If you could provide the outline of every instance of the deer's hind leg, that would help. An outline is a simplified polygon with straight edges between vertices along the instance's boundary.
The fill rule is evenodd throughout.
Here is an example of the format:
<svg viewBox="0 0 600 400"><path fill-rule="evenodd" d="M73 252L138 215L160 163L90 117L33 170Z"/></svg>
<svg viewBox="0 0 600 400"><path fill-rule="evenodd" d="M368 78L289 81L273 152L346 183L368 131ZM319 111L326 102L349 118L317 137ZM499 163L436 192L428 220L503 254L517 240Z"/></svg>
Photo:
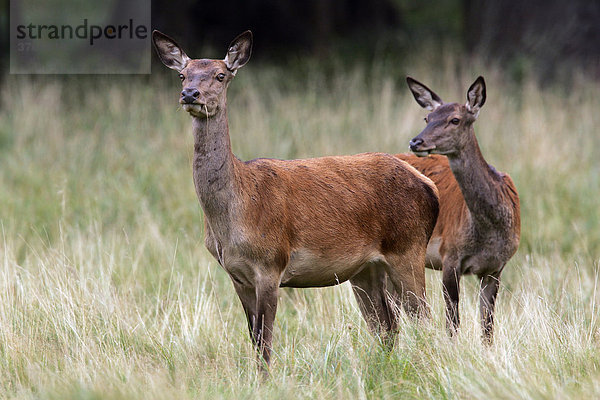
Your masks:
<svg viewBox="0 0 600 400"><path fill-rule="evenodd" d="M386 254L386 271L390 279L394 286L395 292L392 297L398 306L402 307L410 316L420 316L429 317L430 313L426 299L425 274L425 259L426 247L416 245L401 253L396 253Z"/></svg>
<svg viewBox="0 0 600 400"><path fill-rule="evenodd" d="M353 291L362 314L371 332L376 335L380 335L387 347L393 346L394 334L397 329L397 324L394 306L389 293L386 289L386 277L385 266L383 262L368 264L363 270L350 279L352 285Z"/></svg>

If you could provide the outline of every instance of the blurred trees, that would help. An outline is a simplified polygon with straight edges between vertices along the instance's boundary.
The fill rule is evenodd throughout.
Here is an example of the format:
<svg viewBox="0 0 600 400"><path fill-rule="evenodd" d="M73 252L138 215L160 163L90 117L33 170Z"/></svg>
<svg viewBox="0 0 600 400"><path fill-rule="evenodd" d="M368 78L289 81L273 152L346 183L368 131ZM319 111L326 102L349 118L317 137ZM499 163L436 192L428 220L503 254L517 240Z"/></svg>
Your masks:
<svg viewBox="0 0 600 400"><path fill-rule="evenodd" d="M510 0L479 1L473 0L463 0L465 19L465 44L470 52L479 53L495 58L502 62L512 62L513 67L518 68L520 62L533 63L542 80L550 79L561 68L583 67L595 74L596 78L600 78L600 0L579 0L559 1L537 0L522 1Z"/></svg>
<svg viewBox="0 0 600 400"><path fill-rule="evenodd" d="M550 78L559 68L578 66L591 71L600 78L600 1L594 0L493 0L440 0L429 2L414 0L341 0L230 0L226 2L213 2L186 0L174 4L167 0L153 0L153 27L164 31L191 46L203 47L207 45L225 47L234 36L246 29L252 29L255 34L255 46L261 49L261 56L301 51L313 55L327 55L342 48L350 49L356 53L369 56L374 48L390 48L401 53L423 43L452 43L469 52L504 63L515 70L518 76L519 69L534 66L542 78Z"/></svg>
<svg viewBox="0 0 600 400"><path fill-rule="evenodd" d="M349 53L351 59L362 56L366 57L392 51L402 57L418 46L450 44L473 54L502 63L518 77L520 71L533 68L543 80L550 79L559 71L568 71L572 68L584 68L600 79L600 1L596 0L489 0L438 0L429 2L418 0L236 0L212 2L201 0L152 0L152 27L161 30L180 41L193 54L208 46L224 53L227 42L245 29L251 29L255 34L256 57L273 58L293 54L327 57L332 53ZM8 0L0 0L0 47L8 53ZM116 0L115 9L126 8L128 0ZM8 56L0 60L0 70L8 65Z"/></svg>
<svg viewBox="0 0 600 400"><path fill-rule="evenodd" d="M352 34L356 32L367 33L400 26L400 9L391 0L374 0L370 1L352 0L339 1L331 0L236 0L217 3L202 1L184 0L174 6L172 2L165 0L154 0L152 6L153 27L201 47L206 44L219 44L224 47L238 34L247 29L251 29L255 35L255 44L279 52L295 50L305 50L316 53L332 49L332 41Z"/></svg>

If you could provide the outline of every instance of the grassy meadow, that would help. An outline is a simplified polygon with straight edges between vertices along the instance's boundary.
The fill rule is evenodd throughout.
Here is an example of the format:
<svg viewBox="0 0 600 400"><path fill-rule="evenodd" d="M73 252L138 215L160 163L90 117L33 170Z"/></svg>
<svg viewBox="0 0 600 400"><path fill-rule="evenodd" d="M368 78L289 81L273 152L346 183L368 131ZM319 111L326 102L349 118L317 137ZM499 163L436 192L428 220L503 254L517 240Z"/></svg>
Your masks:
<svg viewBox="0 0 600 400"><path fill-rule="evenodd" d="M480 345L476 278L465 276L461 290L462 327L457 340L450 340L445 333L440 272L428 271L428 297L433 313L432 321L420 324L404 319L394 352L386 353L366 329L348 283L328 289L282 289L275 327L272 377L261 383L242 310L228 277L203 246L202 212L196 198L191 175L192 142L190 117L176 105L180 87L177 74L157 73L150 77L6 77L0 95L0 398L34 399L349 398L533 399L600 398L600 296L597 292L600 257L600 85L575 72L570 86L548 85L542 88L529 76L517 84L499 68L442 54L440 63L423 57L398 64L384 60L352 67L341 63L325 70L311 60L288 68L250 63L239 72L229 89L229 124L234 152L243 160L259 157L298 158L376 151L395 153L406 151L409 140L423 129L425 112L417 105L402 79L407 73L431 87L446 101L465 101L465 91L480 73L486 77L488 98L474 127L487 162L512 175L521 196L522 236L520 249L505 269L497 306L496 342L490 349Z"/></svg>

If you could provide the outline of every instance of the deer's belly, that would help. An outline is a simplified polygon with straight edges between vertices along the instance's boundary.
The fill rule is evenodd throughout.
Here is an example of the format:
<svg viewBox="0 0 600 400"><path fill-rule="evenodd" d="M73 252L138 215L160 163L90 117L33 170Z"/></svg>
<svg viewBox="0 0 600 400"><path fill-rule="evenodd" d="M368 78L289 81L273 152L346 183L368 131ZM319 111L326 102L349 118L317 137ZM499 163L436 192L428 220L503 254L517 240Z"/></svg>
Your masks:
<svg viewBox="0 0 600 400"><path fill-rule="evenodd" d="M367 263L375 262L383 258L377 254L362 255L342 254L326 257L320 256L309 250L304 249L300 249L292 252L289 262L283 274L280 286L285 287L319 287L336 285L349 279L360 271Z"/></svg>

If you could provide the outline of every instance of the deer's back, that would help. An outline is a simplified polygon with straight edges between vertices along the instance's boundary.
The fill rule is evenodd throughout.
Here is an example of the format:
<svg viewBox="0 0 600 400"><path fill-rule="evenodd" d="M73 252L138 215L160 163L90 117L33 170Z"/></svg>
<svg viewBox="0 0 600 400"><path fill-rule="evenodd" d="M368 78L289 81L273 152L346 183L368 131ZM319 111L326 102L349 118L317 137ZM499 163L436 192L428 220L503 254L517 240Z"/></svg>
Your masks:
<svg viewBox="0 0 600 400"><path fill-rule="evenodd" d="M294 237L291 241L314 241L322 243L341 236L353 235L357 237L388 236L411 229L427 231L428 227L421 222L435 220L437 212L437 190L432 182L407 164L390 155L378 153L365 153L352 156L337 156L298 160L257 159L247 163L246 186L244 192L253 207L248 207L249 217L260 225L263 217L276 216L286 222L288 231Z"/></svg>

